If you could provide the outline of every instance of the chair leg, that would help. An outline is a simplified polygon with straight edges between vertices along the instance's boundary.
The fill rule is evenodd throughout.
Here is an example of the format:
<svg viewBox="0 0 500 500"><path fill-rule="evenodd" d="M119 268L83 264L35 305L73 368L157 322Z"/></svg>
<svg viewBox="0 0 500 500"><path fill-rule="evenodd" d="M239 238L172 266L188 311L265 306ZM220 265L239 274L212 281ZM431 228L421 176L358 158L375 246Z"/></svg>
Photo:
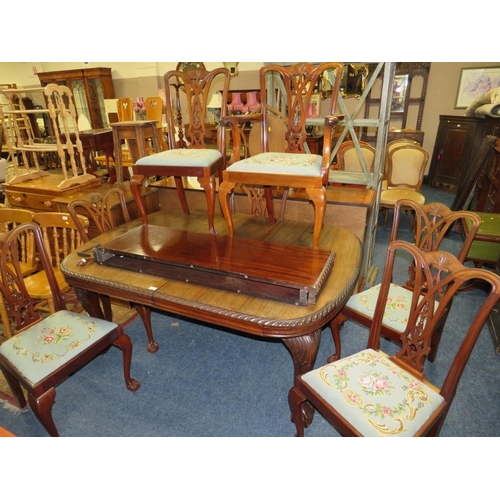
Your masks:
<svg viewBox="0 0 500 500"><path fill-rule="evenodd" d="M138 304L134 304L135 308L139 314L142 320L145 327L148 340L148 344L147 348L148 352L153 353L158 352L159 346L154 339L152 326L151 321L151 309L142 305Z"/></svg>
<svg viewBox="0 0 500 500"><path fill-rule="evenodd" d="M230 196L233 191L236 184L229 182L223 182L219 187L219 201L221 208L222 213L227 225L227 228L229 236L234 236L234 227L229 202Z"/></svg>
<svg viewBox="0 0 500 500"><path fill-rule="evenodd" d="M30 393L28 396L30 407L51 437L59 437L59 434L52 417L52 408L55 401L55 388L51 386L41 397L37 398Z"/></svg>
<svg viewBox="0 0 500 500"><path fill-rule="evenodd" d="M174 179L176 187L176 189L181 205L182 208L185 215L189 215L190 213L184 188L182 181L182 177L175 177Z"/></svg>
<svg viewBox="0 0 500 500"><path fill-rule="evenodd" d="M289 192L289 188L284 188L282 198L281 208L280 215L280 219L284 219L285 206L287 201Z"/></svg>
<svg viewBox="0 0 500 500"><path fill-rule="evenodd" d="M315 218L313 240L313 249L319 249L319 242L321 234L326 206L326 189L327 188L323 187L318 189L305 189L314 205L315 209Z"/></svg>
<svg viewBox="0 0 500 500"><path fill-rule="evenodd" d="M306 400L303 394L294 386L290 389L288 397L289 405L291 412L291 418L296 428L296 437L304 437L304 422L303 418L302 405Z"/></svg>
<svg viewBox="0 0 500 500"><path fill-rule="evenodd" d="M269 218L271 223L274 224L276 221L274 209L274 205L272 197L272 188L267 186L264 189L265 198L266 202L266 206Z"/></svg>
<svg viewBox="0 0 500 500"><path fill-rule="evenodd" d="M124 377L126 382L126 386L128 390L134 392L140 388L140 382L130 377L130 373L132 353L132 343L129 337L123 332L123 328L120 326L118 326L119 334L117 339L112 343L121 349L123 353L123 363Z"/></svg>
<svg viewBox="0 0 500 500"><path fill-rule="evenodd" d="M214 226L215 202L216 195L215 194L215 179L214 175L209 177L197 177L198 181L204 190L207 202L208 221L209 229L210 234L218 234Z"/></svg>
<svg viewBox="0 0 500 500"><path fill-rule="evenodd" d="M340 359L341 355L341 346L340 331L344 324L347 319L347 317L340 312L330 323L330 327L335 348L335 352L328 358L327 357L327 362L330 363L334 362Z"/></svg>
<svg viewBox="0 0 500 500"><path fill-rule="evenodd" d="M101 300L104 317L107 321L113 321L112 316L112 312L111 301L109 296L102 295L100 298Z"/></svg>

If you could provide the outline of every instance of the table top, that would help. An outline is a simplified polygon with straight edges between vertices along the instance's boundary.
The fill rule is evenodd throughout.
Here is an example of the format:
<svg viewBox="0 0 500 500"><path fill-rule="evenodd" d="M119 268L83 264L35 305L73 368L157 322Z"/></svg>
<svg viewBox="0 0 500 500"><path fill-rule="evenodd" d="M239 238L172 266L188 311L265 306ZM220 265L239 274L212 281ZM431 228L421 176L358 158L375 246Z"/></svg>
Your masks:
<svg viewBox="0 0 500 500"><path fill-rule="evenodd" d="M483 212L474 212L481 217L481 224L474 240L477 241L482 241L489 242L500 243L500 214L491 213ZM466 220L466 232L470 229L472 223L468 220Z"/></svg>
<svg viewBox="0 0 500 500"><path fill-rule="evenodd" d="M325 282L316 303L305 306L297 306L276 300L266 299L131 271L103 266L91 261L83 266L77 266L81 258L74 251L63 261L61 269L70 285L89 291L129 300L143 305L256 335L283 338L305 335L321 328L337 314L353 292L359 275L362 257L362 247L360 241L352 232L340 227L324 226L321 236L320 248L335 252L334 267ZM245 214L234 214L235 237L312 247L313 224L300 221L281 220L272 226L267 218L250 216ZM182 210L164 210L148 215L149 224L206 233L206 213L193 211L190 216L183 215ZM87 251L97 244L104 244L142 225L141 220L137 219L97 237L86 244L79 251ZM219 234L227 234L226 223L222 217L216 217L215 226Z"/></svg>

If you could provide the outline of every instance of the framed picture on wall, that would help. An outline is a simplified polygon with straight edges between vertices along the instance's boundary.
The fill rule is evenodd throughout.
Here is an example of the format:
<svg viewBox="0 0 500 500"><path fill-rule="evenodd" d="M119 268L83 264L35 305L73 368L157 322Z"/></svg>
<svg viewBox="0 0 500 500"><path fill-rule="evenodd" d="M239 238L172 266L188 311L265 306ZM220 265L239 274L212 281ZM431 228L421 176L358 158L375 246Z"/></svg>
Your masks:
<svg viewBox="0 0 500 500"><path fill-rule="evenodd" d="M456 98L455 109L466 108L475 100L487 92L495 88L500 87L500 67L491 67L481 68L464 68L462 69Z"/></svg>

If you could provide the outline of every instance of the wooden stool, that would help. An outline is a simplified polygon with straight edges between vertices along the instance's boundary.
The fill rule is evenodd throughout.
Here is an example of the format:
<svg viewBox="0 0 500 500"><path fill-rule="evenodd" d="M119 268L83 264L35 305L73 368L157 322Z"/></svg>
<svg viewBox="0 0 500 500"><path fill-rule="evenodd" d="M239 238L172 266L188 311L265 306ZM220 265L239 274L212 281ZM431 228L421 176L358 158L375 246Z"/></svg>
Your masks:
<svg viewBox="0 0 500 500"><path fill-rule="evenodd" d="M112 123L114 148L115 152L115 160L116 182L123 183L122 149L121 145L123 140L127 141L129 151L132 158L132 163L143 157L147 156L146 146L147 140L151 140L152 148L156 154L162 151L158 135L157 121L153 120L146 120L144 121L128 121ZM110 178L110 183L114 180Z"/></svg>

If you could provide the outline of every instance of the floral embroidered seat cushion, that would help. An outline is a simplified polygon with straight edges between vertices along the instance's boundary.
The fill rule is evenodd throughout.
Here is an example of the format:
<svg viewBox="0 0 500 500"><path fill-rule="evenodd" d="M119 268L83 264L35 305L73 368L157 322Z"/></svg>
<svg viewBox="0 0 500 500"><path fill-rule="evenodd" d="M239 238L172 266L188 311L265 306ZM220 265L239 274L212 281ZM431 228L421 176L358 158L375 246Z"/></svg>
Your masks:
<svg viewBox="0 0 500 500"><path fill-rule="evenodd" d="M364 436L407 437L414 436L440 406L444 400L435 387L416 378L389 359L385 354L371 349L367 349L302 375L302 380L339 413Z"/></svg>
<svg viewBox="0 0 500 500"><path fill-rule="evenodd" d="M311 154L279 153L261 153L237 162L227 168L226 171L239 172L250 172L268 174L283 174L298 175L316 177L321 177L321 166L322 156Z"/></svg>
<svg viewBox="0 0 500 500"><path fill-rule="evenodd" d="M0 354L8 360L30 382L35 385L94 344L118 326L111 322L68 311L60 310L9 339L0 345Z"/></svg>
<svg viewBox="0 0 500 500"><path fill-rule="evenodd" d="M409 290L401 286L395 284L391 284L389 290L383 321L383 326L390 328L398 332L404 332L408 319L409 311L413 293ZM349 308L367 317L373 317L380 289L380 284L350 297L345 307ZM438 306L438 302L435 303L435 310Z"/></svg>
<svg viewBox="0 0 500 500"><path fill-rule="evenodd" d="M135 165L139 166L178 167L208 167L222 158L222 154L218 150L208 149L172 149L138 159Z"/></svg>

